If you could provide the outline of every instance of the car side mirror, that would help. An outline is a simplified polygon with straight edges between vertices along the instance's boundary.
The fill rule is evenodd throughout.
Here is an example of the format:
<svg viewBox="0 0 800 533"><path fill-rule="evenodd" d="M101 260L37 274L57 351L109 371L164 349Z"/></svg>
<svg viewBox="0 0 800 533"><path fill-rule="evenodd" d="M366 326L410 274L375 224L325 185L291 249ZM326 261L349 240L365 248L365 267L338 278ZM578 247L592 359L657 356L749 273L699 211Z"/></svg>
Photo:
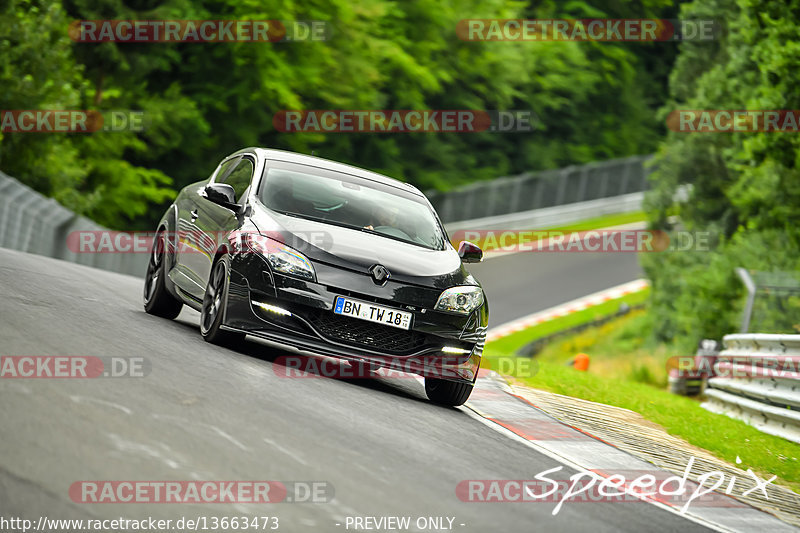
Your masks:
<svg viewBox="0 0 800 533"><path fill-rule="evenodd" d="M468 241L461 241L459 245L458 252L461 259L464 263L477 263L483 261L483 253L480 247Z"/></svg>
<svg viewBox="0 0 800 533"><path fill-rule="evenodd" d="M235 190L231 185L222 183L214 183L206 186L204 190L207 199L212 202L232 210L238 213L241 208L235 201Z"/></svg>

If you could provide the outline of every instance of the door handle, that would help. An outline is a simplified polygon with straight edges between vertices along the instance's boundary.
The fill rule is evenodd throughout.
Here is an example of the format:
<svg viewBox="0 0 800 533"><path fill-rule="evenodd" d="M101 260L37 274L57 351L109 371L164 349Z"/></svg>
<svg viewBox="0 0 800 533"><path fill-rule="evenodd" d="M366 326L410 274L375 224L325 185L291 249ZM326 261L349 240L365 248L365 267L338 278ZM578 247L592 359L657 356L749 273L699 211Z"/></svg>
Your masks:
<svg viewBox="0 0 800 533"><path fill-rule="evenodd" d="M197 221L195 220L199 217L199 213L197 209L195 209L191 211L191 214L192 222Z"/></svg>

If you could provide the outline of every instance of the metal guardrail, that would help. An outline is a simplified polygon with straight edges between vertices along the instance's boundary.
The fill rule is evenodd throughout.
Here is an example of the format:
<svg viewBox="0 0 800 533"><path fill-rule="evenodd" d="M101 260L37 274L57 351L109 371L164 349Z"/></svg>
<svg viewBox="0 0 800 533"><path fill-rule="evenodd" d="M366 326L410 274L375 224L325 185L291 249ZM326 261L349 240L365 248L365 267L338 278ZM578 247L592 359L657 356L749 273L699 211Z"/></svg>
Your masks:
<svg viewBox="0 0 800 533"><path fill-rule="evenodd" d="M444 223L450 223L553 207L638 193L647 190L649 169L644 165L653 155L643 155L592 163L588 164L494 179L490 181L473 183L451 191L426 193Z"/></svg>
<svg viewBox="0 0 800 533"><path fill-rule="evenodd" d="M706 401L701 405L708 410L742 420L764 432L775 435L800 443L800 335L752 334L731 334L723 338L724 349L716 356L706 357L706 364L713 361L713 371L705 389Z"/></svg>
<svg viewBox="0 0 800 533"><path fill-rule="evenodd" d="M800 291L800 273L790 271L763 271L749 270L740 267L734 270L743 283L747 291L747 298L742 318L740 333L747 333L751 327L778 333L787 333L795 330L795 317L800 309L797 302Z"/></svg>
<svg viewBox="0 0 800 533"><path fill-rule="evenodd" d="M579 222L589 219L614 214L634 212L642 209L644 198L644 193L631 193L624 195L592 200L552 207L462 221L445 223L446 230L451 234L458 230L525 230L555 227Z"/></svg>
<svg viewBox="0 0 800 533"><path fill-rule="evenodd" d="M99 231L107 229L84 217L77 215L59 204L54 200L46 197L0 171L0 247L52 257L106 270L138 276L144 276L148 257L147 253L77 253L68 247L67 238L72 232L83 231Z"/></svg>

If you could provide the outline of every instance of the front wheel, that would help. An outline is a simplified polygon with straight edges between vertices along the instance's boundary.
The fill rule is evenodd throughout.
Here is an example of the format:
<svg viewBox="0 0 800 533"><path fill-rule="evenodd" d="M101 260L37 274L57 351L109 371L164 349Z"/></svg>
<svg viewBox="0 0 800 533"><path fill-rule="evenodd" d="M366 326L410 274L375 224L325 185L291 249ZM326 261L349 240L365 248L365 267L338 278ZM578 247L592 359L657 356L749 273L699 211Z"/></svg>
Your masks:
<svg viewBox="0 0 800 533"><path fill-rule="evenodd" d="M225 331L221 329L227 300L228 280L228 268L229 260L227 255L223 255L215 264L209 279L202 304L200 322L201 335L208 342L220 345L231 345L244 340L245 334L234 332Z"/></svg>
<svg viewBox="0 0 800 533"><path fill-rule="evenodd" d="M425 389L427 397L433 402L438 404L450 406L459 406L465 403L469 397L473 389L473 385L469 383L450 381L437 378L425 377Z"/></svg>
<svg viewBox="0 0 800 533"><path fill-rule="evenodd" d="M145 311L149 314L170 319L176 318L179 314L183 305L180 301L176 300L168 291L165 286L166 274L166 255L165 251L166 243L163 232L159 232L154 240L146 272L143 297Z"/></svg>

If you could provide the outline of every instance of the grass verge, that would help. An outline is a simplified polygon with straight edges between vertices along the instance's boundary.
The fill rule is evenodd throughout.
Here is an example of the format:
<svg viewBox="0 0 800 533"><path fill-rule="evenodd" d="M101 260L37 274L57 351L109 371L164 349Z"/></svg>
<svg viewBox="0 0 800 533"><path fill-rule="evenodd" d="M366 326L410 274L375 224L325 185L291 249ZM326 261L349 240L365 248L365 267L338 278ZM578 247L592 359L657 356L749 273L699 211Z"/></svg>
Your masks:
<svg viewBox="0 0 800 533"><path fill-rule="evenodd" d="M501 338L491 343L494 352L503 355L514 355L523 347L536 340L613 314L618 311L622 304L626 304L632 307L646 302L651 290L647 288L639 292L628 294L576 312L541 323Z"/></svg>
<svg viewBox="0 0 800 533"><path fill-rule="evenodd" d="M567 225L559 226L546 229L554 231L582 231L598 229L637 222L643 222L647 220L645 212L641 211L613 214L593 218Z"/></svg>
<svg viewBox="0 0 800 533"><path fill-rule="evenodd" d="M762 476L777 475L781 484L800 493L800 446L784 439L763 433L743 422L709 412L702 408L698 400L672 394L666 390L666 359L671 355L687 355L675 353L669 345L658 345L646 335L649 316L645 311L640 311L553 343L544 349L536 359L538 371L532 376L529 365L498 364L500 358L513 354L509 337L488 343L484 352L489 368L505 367L509 375L534 388L632 410L664 428L668 432L733 464L737 456L742 459L741 468L751 468ZM589 372L580 372L565 364L579 350L591 356ZM636 370L644 365L647 371Z"/></svg>
<svg viewBox="0 0 800 533"><path fill-rule="evenodd" d="M642 211L634 211L636 212L611 214L593 218L565 225L544 228L528 231L511 232L507 239L506 245L513 246L538 241L543 233L550 237L557 233L567 234L574 232L593 230L633 223L647 221L646 214ZM473 242L487 252L497 250L501 247L497 240L490 240L486 234L484 238ZM530 237L537 237L529 239L527 233L531 233Z"/></svg>

